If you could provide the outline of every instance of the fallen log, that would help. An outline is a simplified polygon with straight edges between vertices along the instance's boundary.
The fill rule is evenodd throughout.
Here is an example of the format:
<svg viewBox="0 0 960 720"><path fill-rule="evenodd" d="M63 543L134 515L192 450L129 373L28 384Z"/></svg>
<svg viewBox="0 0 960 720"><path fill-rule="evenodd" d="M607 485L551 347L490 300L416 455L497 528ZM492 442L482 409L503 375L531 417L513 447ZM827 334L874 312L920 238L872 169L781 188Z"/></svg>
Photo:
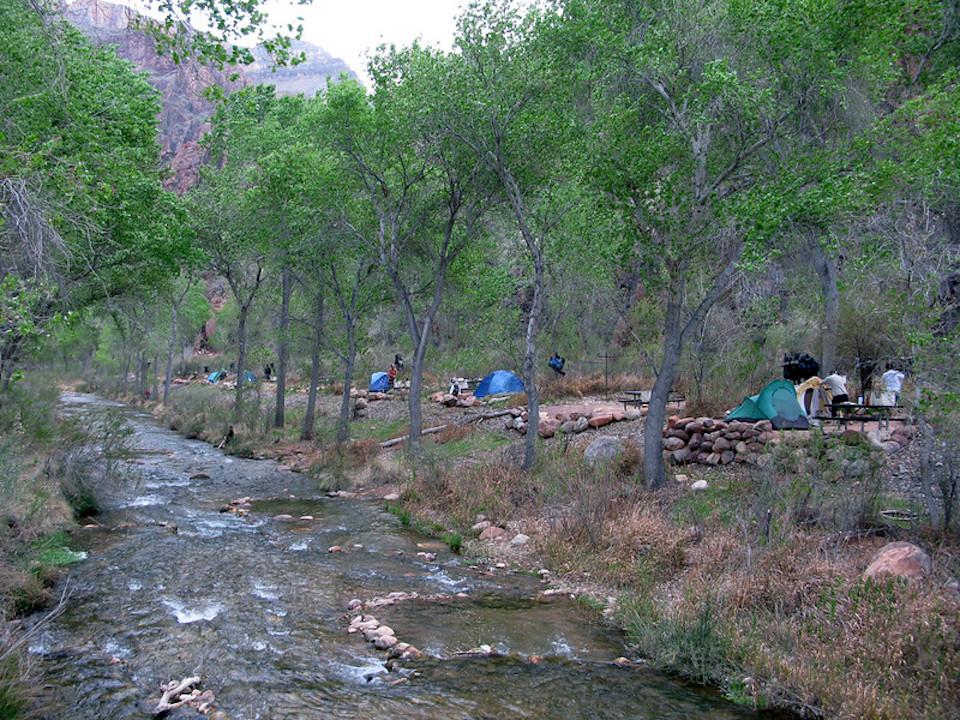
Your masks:
<svg viewBox="0 0 960 720"><path fill-rule="evenodd" d="M496 412L475 415L468 418L460 423L461 426L483 421L484 420L506 416L511 414L511 410L504 410Z"/></svg>
<svg viewBox="0 0 960 720"><path fill-rule="evenodd" d="M385 449L393 447L407 441L409 439L409 435L405 435L400 437L385 441L380 443L380 447ZM447 425L443 425L424 429L421 433L421 435L428 435L437 433L442 431L448 427Z"/></svg>

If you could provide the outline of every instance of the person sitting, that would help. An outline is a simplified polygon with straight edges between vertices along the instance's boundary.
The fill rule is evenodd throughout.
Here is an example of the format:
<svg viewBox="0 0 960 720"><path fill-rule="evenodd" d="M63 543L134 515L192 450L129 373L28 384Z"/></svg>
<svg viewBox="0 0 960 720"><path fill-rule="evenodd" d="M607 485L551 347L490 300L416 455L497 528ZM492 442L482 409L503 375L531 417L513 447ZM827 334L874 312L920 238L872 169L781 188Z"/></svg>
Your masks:
<svg viewBox="0 0 960 720"><path fill-rule="evenodd" d="M556 352L553 353L548 362L549 367L555 371L559 376L566 376L563 368L565 364L565 360Z"/></svg>
<svg viewBox="0 0 960 720"><path fill-rule="evenodd" d="M848 403L850 402L846 386L847 378L835 370L822 380L822 387L826 388L830 395L831 403L831 415L835 417L837 412L836 405Z"/></svg>
<svg viewBox="0 0 960 720"><path fill-rule="evenodd" d="M397 376L397 367L393 364L391 364L388 369L387 375L388 379L388 385L390 389L394 388Z"/></svg>
<svg viewBox="0 0 960 720"><path fill-rule="evenodd" d="M399 372L404 369L404 362L402 356L399 354L395 354L394 364Z"/></svg>
<svg viewBox="0 0 960 720"><path fill-rule="evenodd" d="M453 377L448 393L456 397L460 395L462 389L458 379Z"/></svg>
<svg viewBox="0 0 960 720"><path fill-rule="evenodd" d="M269 382L273 373L274 368L272 363L268 363L264 368L263 372L265 380Z"/></svg>

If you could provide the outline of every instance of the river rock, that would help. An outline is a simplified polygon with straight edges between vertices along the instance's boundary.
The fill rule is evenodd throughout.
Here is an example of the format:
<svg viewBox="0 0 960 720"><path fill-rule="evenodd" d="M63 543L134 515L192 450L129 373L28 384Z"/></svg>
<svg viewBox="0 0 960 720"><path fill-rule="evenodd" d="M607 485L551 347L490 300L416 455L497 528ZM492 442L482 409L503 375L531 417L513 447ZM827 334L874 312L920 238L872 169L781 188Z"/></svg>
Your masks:
<svg viewBox="0 0 960 720"><path fill-rule="evenodd" d="M735 445L734 450L739 455L748 453L748 447L747 443L741 440Z"/></svg>
<svg viewBox="0 0 960 720"><path fill-rule="evenodd" d="M674 451L671 454L671 462L678 465L683 464L689 461L691 454L691 450L685 447Z"/></svg>
<svg viewBox="0 0 960 720"><path fill-rule="evenodd" d="M341 546L337 545L333 545L328 548L328 553L339 553L343 552L343 548Z"/></svg>
<svg viewBox="0 0 960 720"><path fill-rule="evenodd" d="M486 520L482 520L474 524L471 528L474 532L481 532L486 529L492 526L491 522Z"/></svg>
<svg viewBox="0 0 960 720"><path fill-rule="evenodd" d="M708 489L708 484L706 480L701 479L696 481L690 486L691 490L699 491L700 490L704 490Z"/></svg>
<svg viewBox="0 0 960 720"><path fill-rule="evenodd" d="M375 648L382 650L388 650L397 644L397 638L392 635L385 635L377 638L373 643Z"/></svg>
<svg viewBox="0 0 960 720"><path fill-rule="evenodd" d="M550 419L548 420L541 420L538 429L538 433L541 438L548 439L554 437L560 426L555 420Z"/></svg>
<svg viewBox="0 0 960 720"><path fill-rule="evenodd" d="M348 611L354 611L359 609L363 607L363 603L359 598L355 598L350 600L347 606Z"/></svg>
<svg viewBox="0 0 960 720"><path fill-rule="evenodd" d="M624 446L622 440L618 438L610 436L602 436L593 440L584 451L584 460L588 465L593 466L609 462L613 460L624 451Z"/></svg>
<svg viewBox="0 0 960 720"><path fill-rule="evenodd" d="M679 438L685 442L689 441L691 437L690 434L682 429L679 429L675 427L675 428L666 431L666 437L670 438L671 437Z"/></svg>
<svg viewBox="0 0 960 720"><path fill-rule="evenodd" d="M530 539L528 535L521 533L519 533L513 537L510 542L510 545L515 546L520 546L524 545L528 543Z"/></svg>
<svg viewBox="0 0 960 720"><path fill-rule="evenodd" d="M607 425L615 421L612 413L599 413L590 418L588 422L589 426L596 429Z"/></svg>
<svg viewBox="0 0 960 720"><path fill-rule="evenodd" d="M731 448L731 444L726 438L722 437L717 437L713 442L713 450L716 452L723 452Z"/></svg>
<svg viewBox="0 0 960 720"><path fill-rule="evenodd" d="M506 530L495 526L491 526L484 529L480 534L479 539L482 540L495 540L501 538L506 534Z"/></svg>
<svg viewBox="0 0 960 720"><path fill-rule="evenodd" d="M568 434L572 434L576 432L575 427L577 423L573 420L567 420L561 424L559 429L561 433Z"/></svg>
<svg viewBox="0 0 960 720"><path fill-rule="evenodd" d="M666 450L671 451L679 450L685 446L685 442L679 438L673 437L669 437L664 440L663 445Z"/></svg>
<svg viewBox="0 0 960 720"><path fill-rule="evenodd" d="M286 514L280 514L273 516L273 520L278 521L291 521L294 519L292 515Z"/></svg>
<svg viewBox="0 0 960 720"><path fill-rule="evenodd" d="M928 554L916 545L908 542L899 541L886 544L874 557L863 574L865 578L900 577L912 580L921 580L930 574L932 570L932 562Z"/></svg>
<svg viewBox="0 0 960 720"><path fill-rule="evenodd" d="M443 403L445 397L445 393L441 392L437 392L430 395L430 400L435 403Z"/></svg>
<svg viewBox="0 0 960 720"><path fill-rule="evenodd" d="M720 463L723 465L729 464L735 459L736 455L733 450L726 450L721 454Z"/></svg>
<svg viewBox="0 0 960 720"><path fill-rule="evenodd" d="M203 472L197 472L190 476L189 480L201 480L210 479L210 477L207 473Z"/></svg>
<svg viewBox="0 0 960 720"><path fill-rule="evenodd" d="M589 419L584 416L579 416L575 421L574 430L576 433L580 433L586 430L589 426Z"/></svg>

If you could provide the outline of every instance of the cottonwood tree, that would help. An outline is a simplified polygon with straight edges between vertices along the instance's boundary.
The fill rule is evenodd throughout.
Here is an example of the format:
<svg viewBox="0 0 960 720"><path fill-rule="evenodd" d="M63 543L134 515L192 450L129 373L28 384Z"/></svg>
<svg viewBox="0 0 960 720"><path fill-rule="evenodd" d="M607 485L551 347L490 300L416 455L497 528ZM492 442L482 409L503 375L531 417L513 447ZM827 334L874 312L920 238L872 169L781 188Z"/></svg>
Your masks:
<svg viewBox="0 0 960 720"><path fill-rule="evenodd" d="M406 321L408 335L413 349L408 405L410 418L409 447L416 453L421 445L422 419L421 399L423 370L436 316L442 302L449 268L479 231L487 196L478 186L477 165L467 162L440 139L425 114L430 110L422 105L425 98L415 90L423 85L414 82L409 76L430 67L429 56L415 48L408 53L388 55L372 66L377 88L370 99L357 83L341 82L329 89L326 132L363 188L366 204L376 221L372 232L347 223L374 248Z"/></svg>
<svg viewBox="0 0 960 720"><path fill-rule="evenodd" d="M549 25L557 16L535 12L521 13L515 3L506 1L472 5L461 18L455 43L458 52L450 58L450 70L440 86L447 90L447 113L443 120L445 132L468 148L494 177L497 189L525 249L532 292L525 314L523 373L528 402L528 421L524 463L526 469L534 466L539 425L539 394L537 384L538 335L542 327L549 246L563 218L580 201L573 182L579 171L569 160L568 148L575 140L578 128L572 104L570 80L549 49Z"/></svg>
<svg viewBox="0 0 960 720"><path fill-rule="evenodd" d="M742 269L760 262L775 237L791 219L786 209L804 190L795 166L823 156L825 139L807 131L807 115L847 99L847 84L863 67L849 59L850 35L836 32L843 23L843 6L838 4L825 13L804 3L729 2L725 0L700 0L689 3L567 3L566 17L574 33L578 31L602 75L595 126L598 160L595 171L601 188L633 226L636 251L653 272L649 282L660 292L664 306L660 357L645 426L644 476L649 487L661 486L665 478L660 434L684 343ZM598 28L596 35L582 33L585 28ZM701 293L692 293L694 276Z"/></svg>

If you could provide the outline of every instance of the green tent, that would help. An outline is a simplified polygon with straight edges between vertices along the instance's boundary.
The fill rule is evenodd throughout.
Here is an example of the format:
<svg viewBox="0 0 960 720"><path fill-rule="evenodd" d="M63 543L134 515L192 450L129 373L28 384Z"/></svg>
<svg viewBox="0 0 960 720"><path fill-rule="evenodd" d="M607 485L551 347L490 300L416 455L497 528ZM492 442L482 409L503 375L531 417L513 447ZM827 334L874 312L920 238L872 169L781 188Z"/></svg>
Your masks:
<svg viewBox="0 0 960 720"><path fill-rule="evenodd" d="M790 428L795 429L809 429L809 421L796 396L796 390L792 383L784 379L779 379L770 383L758 394L747 398L725 417L726 421L738 420L751 421L770 420L776 429Z"/></svg>

